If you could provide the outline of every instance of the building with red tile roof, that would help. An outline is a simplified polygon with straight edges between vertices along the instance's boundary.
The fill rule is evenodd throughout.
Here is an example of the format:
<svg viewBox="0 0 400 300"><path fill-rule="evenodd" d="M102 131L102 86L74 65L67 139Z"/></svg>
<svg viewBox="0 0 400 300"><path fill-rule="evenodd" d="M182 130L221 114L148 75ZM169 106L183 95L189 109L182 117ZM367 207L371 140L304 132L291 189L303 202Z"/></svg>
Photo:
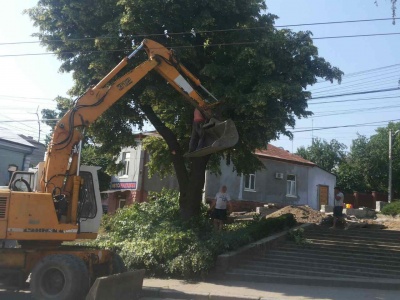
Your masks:
<svg viewBox="0 0 400 300"><path fill-rule="evenodd" d="M268 144L268 146L266 150L256 150L255 154L260 157L267 158L274 160L290 162L291 163L303 165L316 166L316 164L303 158L300 156L293 154L286 150L280 147L277 147L270 144Z"/></svg>

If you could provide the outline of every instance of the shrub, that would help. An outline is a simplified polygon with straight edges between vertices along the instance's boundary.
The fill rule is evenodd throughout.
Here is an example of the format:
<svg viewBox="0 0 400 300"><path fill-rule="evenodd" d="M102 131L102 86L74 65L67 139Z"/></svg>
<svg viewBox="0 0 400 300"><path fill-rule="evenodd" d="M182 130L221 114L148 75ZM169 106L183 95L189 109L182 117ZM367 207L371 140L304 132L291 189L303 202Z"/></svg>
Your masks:
<svg viewBox="0 0 400 300"><path fill-rule="evenodd" d="M386 204L382 209L382 214L388 215L395 216L400 214L400 201L396 201Z"/></svg>
<svg viewBox="0 0 400 300"><path fill-rule="evenodd" d="M181 221L179 214L178 193L173 191L163 191L162 193L152 194L150 202L132 205L119 210L112 216L105 216L102 222L103 233L94 243L99 247L115 250L120 253L128 268L146 268L148 275L167 276L191 278L205 275L214 265L217 256L222 253L236 249L244 245L286 228L292 227L297 223L291 214L283 215L277 218L255 220L251 222L227 225L223 232L215 232L211 222L206 216L206 208L203 209L203 214L189 223Z"/></svg>

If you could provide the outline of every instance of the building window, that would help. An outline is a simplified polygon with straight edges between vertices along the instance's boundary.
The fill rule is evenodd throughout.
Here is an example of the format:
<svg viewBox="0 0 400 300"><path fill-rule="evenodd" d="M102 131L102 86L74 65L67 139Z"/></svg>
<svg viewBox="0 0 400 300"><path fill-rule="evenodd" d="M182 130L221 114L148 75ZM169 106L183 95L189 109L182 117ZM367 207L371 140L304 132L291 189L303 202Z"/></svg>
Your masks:
<svg viewBox="0 0 400 300"><path fill-rule="evenodd" d="M255 174L250 174L245 176L245 183L244 188L245 190L249 190L254 191L255 189Z"/></svg>
<svg viewBox="0 0 400 300"><path fill-rule="evenodd" d="M130 156L130 152L123 152L122 155L122 159L121 161L123 165L123 169L121 170L119 175L122 176L127 175L129 174Z"/></svg>
<svg viewBox="0 0 400 300"><path fill-rule="evenodd" d="M296 176L294 175L289 174L288 176L287 174L287 193L286 191L287 196L297 197L296 190Z"/></svg>
<svg viewBox="0 0 400 300"><path fill-rule="evenodd" d="M118 208L122 209L125 205L126 203L126 199L119 199L119 201Z"/></svg>

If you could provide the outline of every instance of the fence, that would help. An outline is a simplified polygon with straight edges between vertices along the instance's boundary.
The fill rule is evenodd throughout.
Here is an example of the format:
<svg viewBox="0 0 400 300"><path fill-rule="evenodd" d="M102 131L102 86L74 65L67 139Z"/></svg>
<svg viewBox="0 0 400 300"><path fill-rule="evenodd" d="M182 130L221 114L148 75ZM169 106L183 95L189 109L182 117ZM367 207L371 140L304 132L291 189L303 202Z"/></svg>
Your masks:
<svg viewBox="0 0 400 300"><path fill-rule="evenodd" d="M365 193L355 192L353 193L346 193L344 199L344 203L348 204L352 204L354 208L367 207L373 209L377 208L376 207L376 201L382 201L387 202L388 200L388 195L385 193L375 192L369 193Z"/></svg>

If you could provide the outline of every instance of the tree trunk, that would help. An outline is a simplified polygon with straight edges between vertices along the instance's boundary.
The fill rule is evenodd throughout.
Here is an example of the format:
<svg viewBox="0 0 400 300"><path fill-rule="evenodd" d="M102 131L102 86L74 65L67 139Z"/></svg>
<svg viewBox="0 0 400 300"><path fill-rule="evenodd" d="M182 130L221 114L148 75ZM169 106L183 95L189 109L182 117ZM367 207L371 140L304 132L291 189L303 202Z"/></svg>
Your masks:
<svg viewBox="0 0 400 300"><path fill-rule="evenodd" d="M194 217L199 215L201 211L201 207L202 197L205 180L205 173L208 160L210 156L195 158L191 159L191 171L189 175L188 182L185 184L186 188L183 193L181 192L179 200L180 204L180 210L181 216L184 220L188 220ZM181 183L178 184L181 185Z"/></svg>
<svg viewBox="0 0 400 300"><path fill-rule="evenodd" d="M141 108L149 120L166 142L169 148L173 165L178 182L180 194L179 202L180 208L181 219L188 220L199 215L201 210L202 194L205 181L205 173L207 164L210 157L209 155L204 157L197 158L193 158L190 160L191 166L191 171L188 172L183 156L184 154L181 147L174 134L158 117L149 105L142 105Z"/></svg>

